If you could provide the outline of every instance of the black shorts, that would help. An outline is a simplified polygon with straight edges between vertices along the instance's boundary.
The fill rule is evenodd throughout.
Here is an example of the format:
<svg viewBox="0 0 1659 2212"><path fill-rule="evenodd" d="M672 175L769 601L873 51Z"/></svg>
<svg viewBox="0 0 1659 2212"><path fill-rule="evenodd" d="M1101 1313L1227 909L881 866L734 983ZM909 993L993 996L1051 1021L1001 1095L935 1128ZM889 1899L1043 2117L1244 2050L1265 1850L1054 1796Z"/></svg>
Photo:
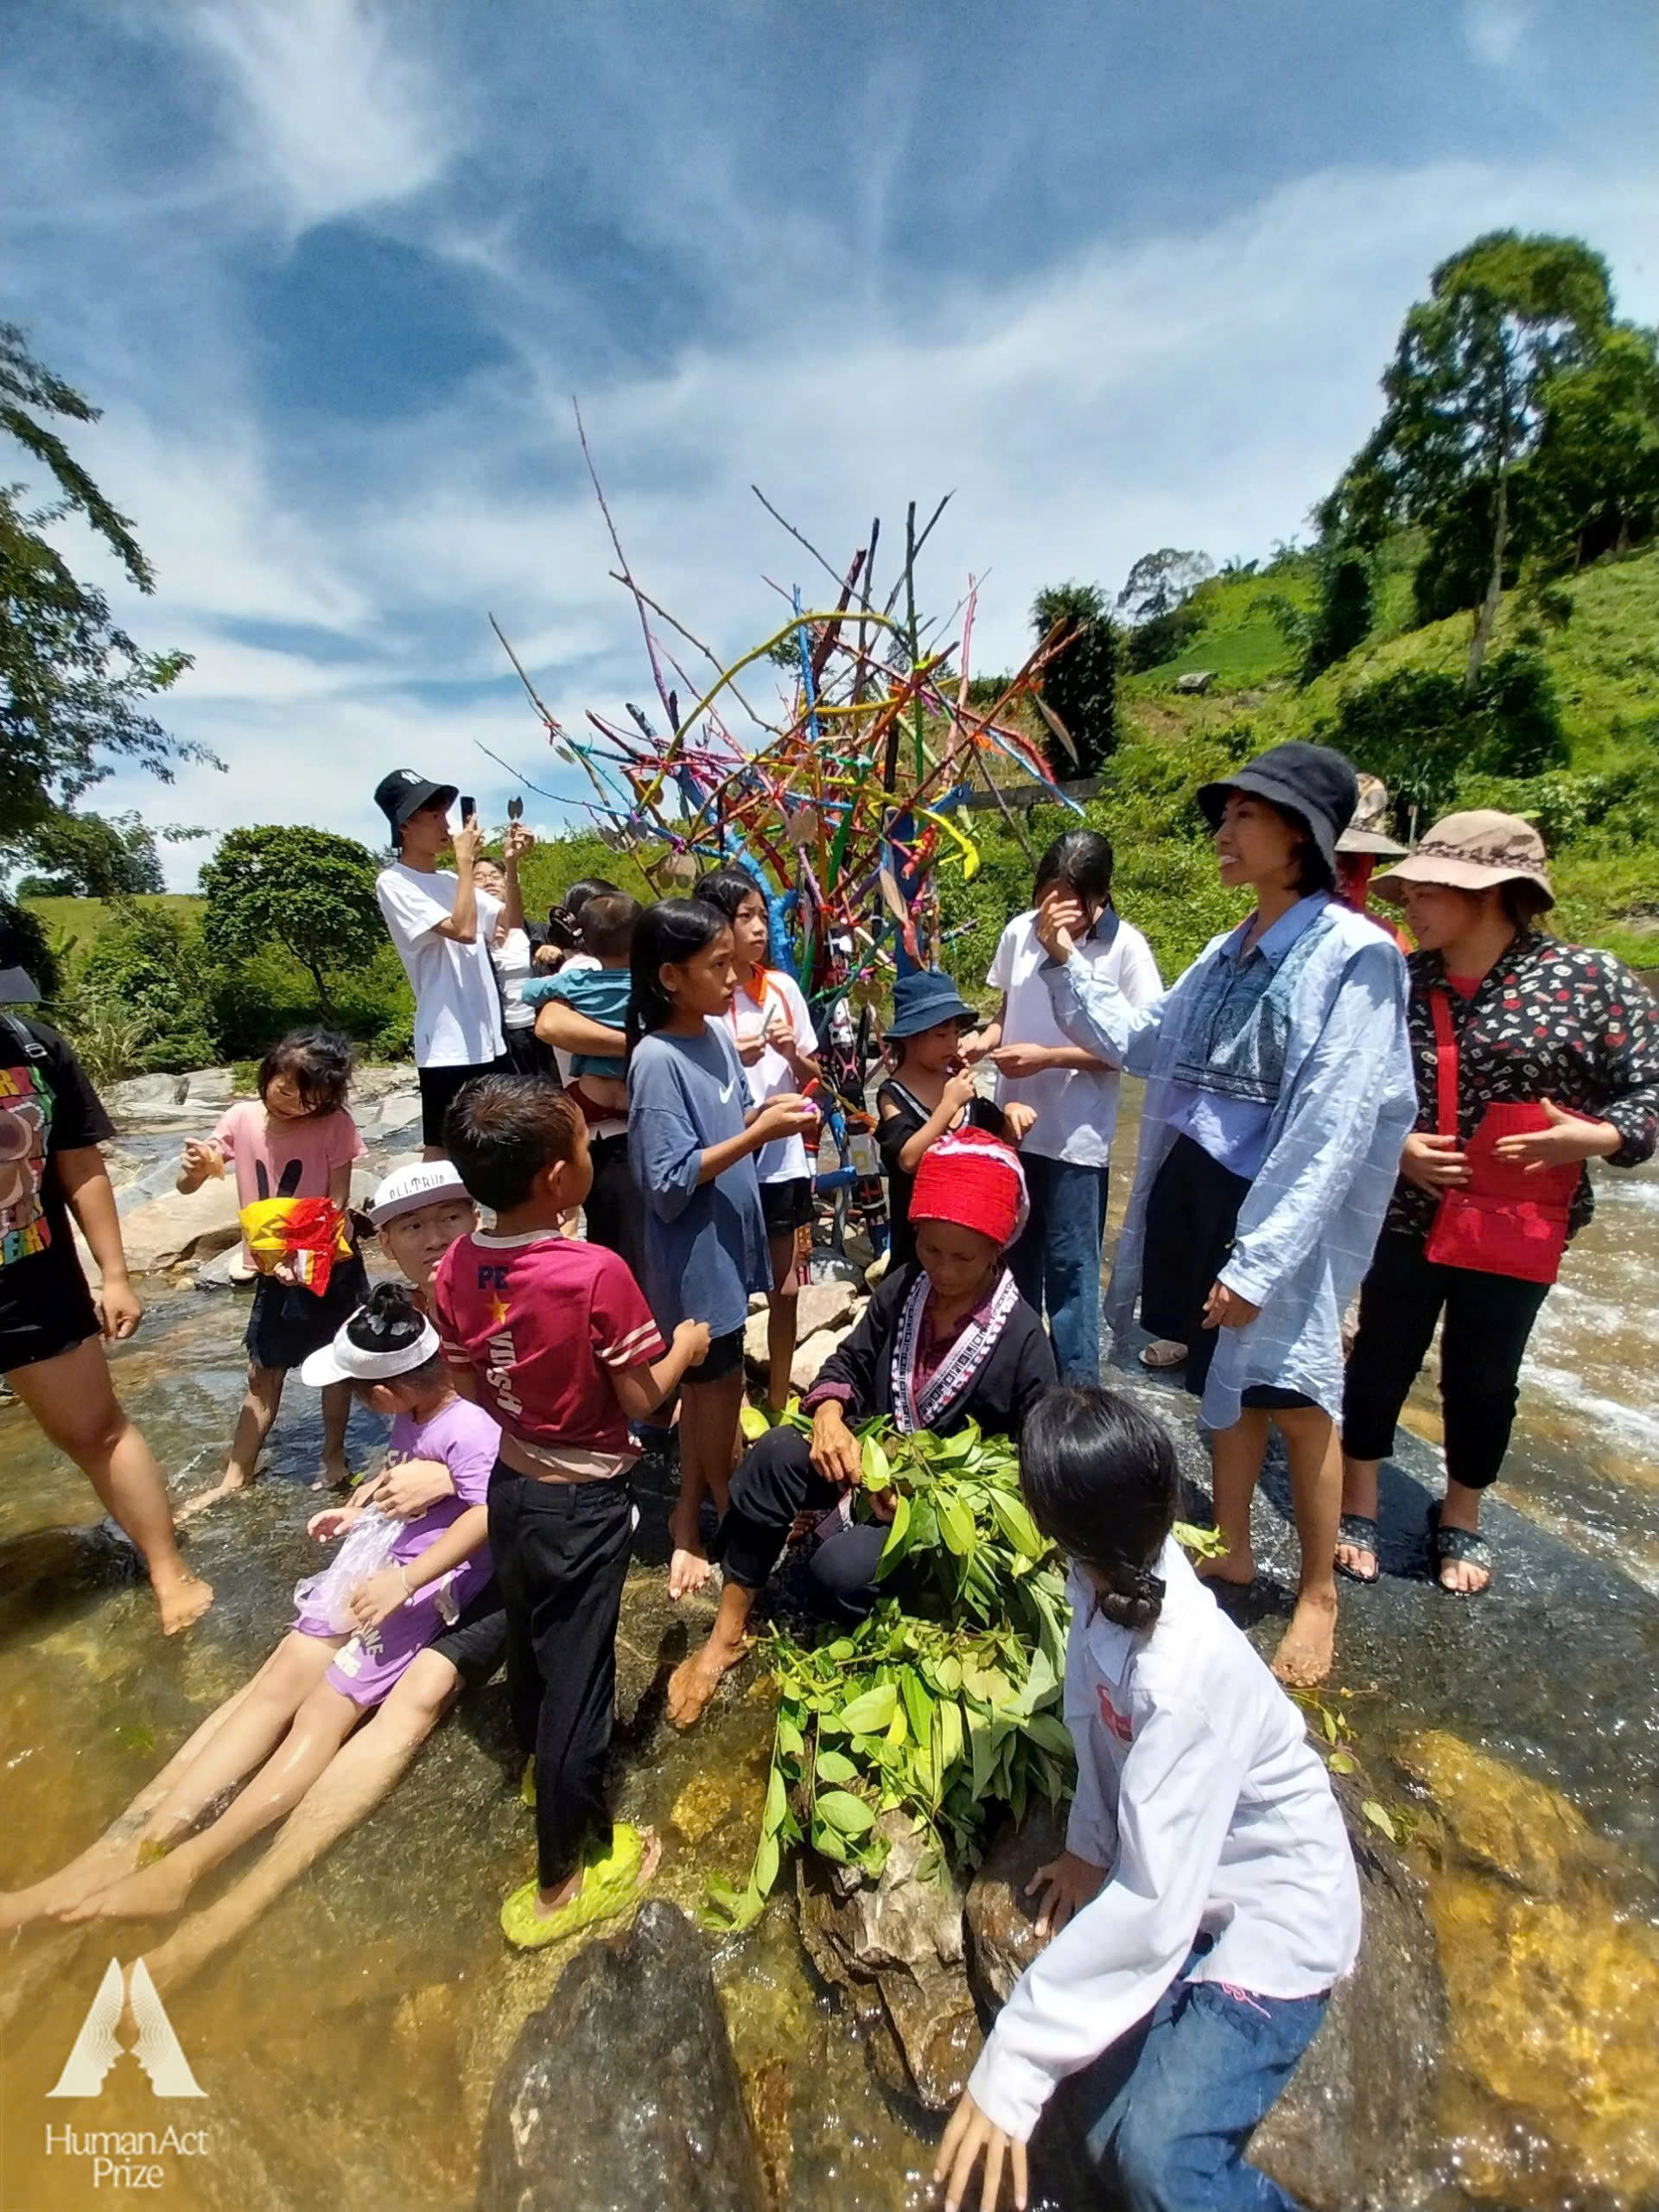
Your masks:
<svg viewBox="0 0 1659 2212"><path fill-rule="evenodd" d="M514 1072L512 1061L505 1055L487 1063L423 1068L416 1071L422 1108L423 1142L428 1147L442 1145L444 1118L457 1093L468 1083L485 1075Z"/></svg>
<svg viewBox="0 0 1659 2212"><path fill-rule="evenodd" d="M559 1087L557 1065L552 1049L537 1037L533 1025L505 1027L505 1058L514 1073L534 1076Z"/></svg>
<svg viewBox="0 0 1659 2212"><path fill-rule="evenodd" d="M1220 1331L1204 1326L1204 1306L1233 1247L1239 1211L1251 1183L1222 1166L1184 1133L1166 1155L1147 1199L1141 1301L1141 1323L1156 1336L1185 1343L1190 1348L1182 1382L1188 1395L1202 1398ZM1255 1385L1241 1393L1242 1404L1252 1409L1284 1410L1309 1408L1314 1402L1301 1394L1274 1385Z"/></svg>
<svg viewBox="0 0 1659 2212"><path fill-rule="evenodd" d="M0 1306L0 1375L59 1356L101 1332L98 1313L76 1252L67 1239L12 1265L20 1294Z"/></svg>
<svg viewBox="0 0 1659 2212"><path fill-rule="evenodd" d="M741 1329L711 1338L709 1351L702 1363L685 1370L681 1384L682 1389L719 1382L741 1368L744 1353L744 1332Z"/></svg>
<svg viewBox="0 0 1659 2212"><path fill-rule="evenodd" d="M286 1285L264 1275L257 1282L245 1341L251 1364L257 1367L287 1370L299 1366L311 1353L331 1343L337 1331L368 1297L368 1281L363 1261L356 1255L335 1262L326 1292L320 1296L300 1286Z"/></svg>
<svg viewBox="0 0 1659 2212"><path fill-rule="evenodd" d="M812 1183L810 1176L760 1183L760 1189L766 1230L769 1236L796 1230L810 1224L813 1218Z"/></svg>
<svg viewBox="0 0 1659 2212"><path fill-rule="evenodd" d="M454 1624L432 1641L428 1648L454 1665L463 1690L470 1690L488 1681L505 1661L508 1628L501 1593L494 1576L462 1609Z"/></svg>

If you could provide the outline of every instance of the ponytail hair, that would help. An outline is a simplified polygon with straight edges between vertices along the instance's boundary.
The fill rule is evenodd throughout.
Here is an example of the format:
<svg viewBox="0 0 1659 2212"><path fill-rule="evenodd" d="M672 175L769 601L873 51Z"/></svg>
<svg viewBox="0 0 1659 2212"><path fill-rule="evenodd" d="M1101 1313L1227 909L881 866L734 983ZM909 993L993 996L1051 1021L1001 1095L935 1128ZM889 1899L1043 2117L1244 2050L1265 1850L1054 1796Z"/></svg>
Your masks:
<svg viewBox="0 0 1659 2212"><path fill-rule="evenodd" d="M625 1024L626 1044L630 1055L644 1037L662 1027L674 1014L675 1003L661 981L660 969L689 962L731 928L727 914L700 898L673 898L645 908L635 924L631 952L632 991Z"/></svg>
<svg viewBox="0 0 1659 2212"><path fill-rule="evenodd" d="M1092 1386L1053 1388L1040 1399L1025 1421L1020 1441L1020 1478L1026 1503L1039 1530L1076 1561L1093 1570L1106 1586L1098 1596L1099 1611L1112 1624L1135 1631L1151 1628L1159 1618L1166 1586L1154 1569L1174 1522L1180 1497L1180 1471L1173 1444L1163 1425L1123 1395Z"/></svg>

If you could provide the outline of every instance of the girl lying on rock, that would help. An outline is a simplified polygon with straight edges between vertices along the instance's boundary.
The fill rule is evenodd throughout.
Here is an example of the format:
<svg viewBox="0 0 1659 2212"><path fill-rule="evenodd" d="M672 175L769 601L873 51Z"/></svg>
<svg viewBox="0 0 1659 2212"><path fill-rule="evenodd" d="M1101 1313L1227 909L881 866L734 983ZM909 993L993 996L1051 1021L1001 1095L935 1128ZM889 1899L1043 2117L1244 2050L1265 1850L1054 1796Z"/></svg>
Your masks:
<svg viewBox="0 0 1659 2212"><path fill-rule="evenodd" d="M1079 1768L1064 1853L1034 1875L1039 1933L1053 1938L1011 1992L946 2129L934 2172L956 2212L982 2153L984 2212L996 2204L1005 2164L1011 2166L1016 2207L1027 2202L1027 2141L1058 2081L1081 2075L1088 2157L1132 2212L1294 2212L1294 2202L1243 2154L1321 2023L1332 1987L1355 1963L1361 1926L1357 1878L1343 1819L1300 1714L1242 1633L1218 1611L1171 1534L1180 1490L1176 1453L1164 1428L1127 1399L1096 1388L1055 1390L1033 1412L1020 1439L1021 1484L1033 1519L1071 1559L1065 1713Z"/></svg>
<svg viewBox="0 0 1659 2212"><path fill-rule="evenodd" d="M942 1136L921 1159L908 1210L916 1234L917 1261L888 1274L847 1340L828 1358L802 1404L814 1421L810 1440L791 1426L773 1428L750 1451L731 1481L730 1503L715 1542L725 1580L716 1623L706 1643L676 1669L668 1685L668 1717L679 1728L696 1722L723 1676L741 1657L747 1618L801 1513L824 1515L834 1532L817 1544L814 1578L836 1594L868 1586L886 1541L881 1525L845 1522L838 1510L861 1478L860 1451L852 1425L880 1415L906 1433L925 1428L948 1436L974 1420L984 1433L1017 1437L1030 1409L1057 1378L1053 1353L1041 1320L1020 1295L1003 1257L1026 1220L1025 1185L1018 1157L1006 1142L974 1128Z"/></svg>
<svg viewBox="0 0 1659 2212"><path fill-rule="evenodd" d="M435 1331L402 1287L384 1283L302 1372L313 1386L345 1380L373 1410L392 1415L391 1465L349 1504L317 1514L308 1526L317 1537L348 1539L333 1568L298 1586L296 1622L253 1678L214 1713L99 1842L57 1875L0 1900L0 1930L37 1918L156 1917L180 1910L200 1876L296 1808L331 1769L366 1713L397 1699L439 1638L455 1651L441 1661L452 1695L467 1646L482 1634L498 1663L503 1645L487 1550L486 1494L500 1441L496 1422L455 1392ZM392 1739L401 1724L408 1747L365 1802L357 1789L355 1818L389 1787L448 1699L441 1696L422 1727L408 1724L431 1700L431 1675L411 1687L408 1710L389 1727L378 1719L364 1737ZM194 1942L171 1960L158 1952L148 1963L158 1985L180 1978ZM392 1508L400 1482L416 1484L429 1502L408 1518ZM213 1802L240 1783L245 1785L218 1819L192 1834ZM327 1822L311 1855L349 1824Z"/></svg>

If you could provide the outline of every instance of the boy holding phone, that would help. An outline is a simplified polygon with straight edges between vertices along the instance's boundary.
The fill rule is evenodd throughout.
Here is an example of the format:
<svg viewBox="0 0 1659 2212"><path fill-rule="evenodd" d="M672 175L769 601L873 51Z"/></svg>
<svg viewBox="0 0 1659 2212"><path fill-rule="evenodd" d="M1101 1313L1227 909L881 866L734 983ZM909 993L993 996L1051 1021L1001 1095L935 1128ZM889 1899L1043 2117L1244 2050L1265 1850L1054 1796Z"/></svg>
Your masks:
<svg viewBox="0 0 1659 2212"><path fill-rule="evenodd" d="M377 879L377 899L416 998L414 1051L422 1101L423 1147L427 1159L443 1157L443 1118L456 1093L476 1077L509 1068L491 944L499 922L511 930L524 925L518 861L533 841L518 820L510 823L504 846L505 897L499 901L474 884L480 836L473 799L464 800L462 827L451 836L448 817L458 791L402 768L383 779L374 795L390 825L396 857ZM438 855L453 842L454 872L437 868Z"/></svg>

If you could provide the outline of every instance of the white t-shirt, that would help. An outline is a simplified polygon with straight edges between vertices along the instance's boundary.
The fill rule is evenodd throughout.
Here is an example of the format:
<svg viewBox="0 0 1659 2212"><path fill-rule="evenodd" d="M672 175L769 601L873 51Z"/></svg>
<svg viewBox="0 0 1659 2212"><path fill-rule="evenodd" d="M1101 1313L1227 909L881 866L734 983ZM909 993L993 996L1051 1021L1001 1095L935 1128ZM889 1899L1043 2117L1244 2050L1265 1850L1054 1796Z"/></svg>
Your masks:
<svg viewBox="0 0 1659 2212"><path fill-rule="evenodd" d="M533 1027L537 1009L524 1003L520 995L521 987L532 977L532 953L527 932L521 928L508 931L502 944L492 945L493 959L502 988L504 1026L514 1031Z"/></svg>
<svg viewBox="0 0 1659 2212"><path fill-rule="evenodd" d="M818 1041L803 995L793 978L772 969L763 971L763 998L758 1001L741 985L726 1022L741 1056L741 1046L760 1034L781 1014L790 1023L798 1050L816 1056ZM774 1096L799 1088L788 1059L770 1044L745 1071L751 1104L757 1107ZM806 1178L811 1172L802 1136L791 1135L769 1142L756 1156L757 1176L762 1183L771 1183Z"/></svg>
<svg viewBox="0 0 1659 2212"><path fill-rule="evenodd" d="M420 872L398 861L387 867L377 879L377 898L416 999L414 1053L416 1068L484 1065L504 1054L500 997L492 962L491 942L502 904L481 891L476 891L477 931L470 944L439 934L438 925L451 917L459 880L450 871Z"/></svg>
<svg viewBox="0 0 1659 2212"><path fill-rule="evenodd" d="M996 1103L1030 1105L1038 1117L1020 1149L1070 1164L1106 1167L1118 1111L1118 1071L1051 1068L1020 1080L996 1077ZM1044 970L1048 959L1034 931L1034 909L1015 918L1004 929L986 981L1007 998L1001 1040L1004 1045L1027 1043L1046 1046L1073 1045L1056 1021ZM1158 998L1163 988L1154 958L1144 937L1108 907L1096 925L1097 934L1078 945L1080 955L1101 970L1135 1008Z"/></svg>

